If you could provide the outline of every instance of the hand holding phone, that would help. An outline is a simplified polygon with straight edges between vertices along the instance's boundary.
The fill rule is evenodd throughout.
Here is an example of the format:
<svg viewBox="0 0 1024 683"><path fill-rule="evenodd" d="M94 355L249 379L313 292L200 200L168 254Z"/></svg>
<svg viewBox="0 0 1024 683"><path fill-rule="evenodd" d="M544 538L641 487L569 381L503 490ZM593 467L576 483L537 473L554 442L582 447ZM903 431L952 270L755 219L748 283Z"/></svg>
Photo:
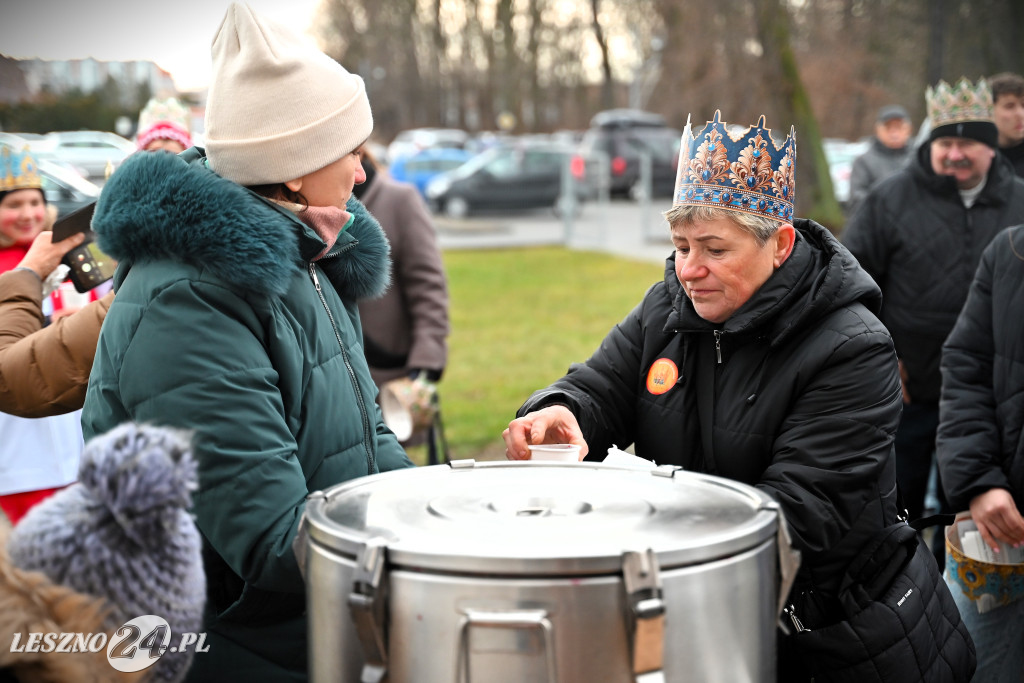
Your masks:
<svg viewBox="0 0 1024 683"><path fill-rule="evenodd" d="M112 278L116 267L116 262L101 250L95 240L95 234L91 229L91 221L96 203L92 203L57 220L53 229L53 240L57 242L77 233L85 233L85 242L67 253L61 261L70 267L70 278L78 292L85 292Z"/></svg>
<svg viewBox="0 0 1024 683"><path fill-rule="evenodd" d="M76 233L65 239L54 243L52 232L42 231L34 240L28 251L16 266L20 268L27 268L33 271L44 281L60 264L66 253L84 243L86 236L82 233Z"/></svg>

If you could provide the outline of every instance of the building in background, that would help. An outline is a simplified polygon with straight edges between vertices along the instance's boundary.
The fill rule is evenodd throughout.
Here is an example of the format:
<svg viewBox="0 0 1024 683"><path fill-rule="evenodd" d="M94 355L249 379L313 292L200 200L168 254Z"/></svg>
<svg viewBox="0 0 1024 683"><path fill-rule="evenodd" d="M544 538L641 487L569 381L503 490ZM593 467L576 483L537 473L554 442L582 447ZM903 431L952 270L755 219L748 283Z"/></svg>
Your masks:
<svg viewBox="0 0 1024 683"><path fill-rule="evenodd" d="M125 95L132 95L142 88L147 88L151 96L164 97L177 95L177 91L171 75L151 61L102 61L91 58L71 60L22 59L11 60L4 58L4 62L15 62L24 76L25 88L11 91L20 95L27 93L29 99L46 92L58 95L76 90L85 93L90 93L101 89L111 79L117 82Z"/></svg>

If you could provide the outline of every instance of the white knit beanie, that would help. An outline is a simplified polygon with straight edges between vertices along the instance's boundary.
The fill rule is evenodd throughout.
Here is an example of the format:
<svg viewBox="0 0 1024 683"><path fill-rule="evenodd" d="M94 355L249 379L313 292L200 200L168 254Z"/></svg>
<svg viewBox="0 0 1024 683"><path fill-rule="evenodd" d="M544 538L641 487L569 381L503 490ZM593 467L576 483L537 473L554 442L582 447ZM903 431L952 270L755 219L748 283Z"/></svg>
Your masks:
<svg viewBox="0 0 1024 683"><path fill-rule="evenodd" d="M354 150L369 137L374 123L362 78L352 74L299 35L285 27L258 16L246 4L231 3L212 44L213 76L208 95L205 119L206 150L211 168L218 174L241 185L284 183L321 169Z"/></svg>

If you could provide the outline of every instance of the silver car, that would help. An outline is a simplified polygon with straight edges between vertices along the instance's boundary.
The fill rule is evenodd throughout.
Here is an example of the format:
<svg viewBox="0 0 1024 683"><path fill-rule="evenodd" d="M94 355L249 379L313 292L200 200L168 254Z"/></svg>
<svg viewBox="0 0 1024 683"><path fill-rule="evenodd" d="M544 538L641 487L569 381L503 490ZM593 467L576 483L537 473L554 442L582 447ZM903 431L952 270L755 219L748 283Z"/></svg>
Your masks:
<svg viewBox="0 0 1024 683"><path fill-rule="evenodd" d="M42 138L31 142L31 148L34 153L38 152L40 157L52 156L73 166L88 178L95 181L104 179L108 169L116 168L126 157L136 151L136 144L113 133L102 131L67 131L49 133Z"/></svg>

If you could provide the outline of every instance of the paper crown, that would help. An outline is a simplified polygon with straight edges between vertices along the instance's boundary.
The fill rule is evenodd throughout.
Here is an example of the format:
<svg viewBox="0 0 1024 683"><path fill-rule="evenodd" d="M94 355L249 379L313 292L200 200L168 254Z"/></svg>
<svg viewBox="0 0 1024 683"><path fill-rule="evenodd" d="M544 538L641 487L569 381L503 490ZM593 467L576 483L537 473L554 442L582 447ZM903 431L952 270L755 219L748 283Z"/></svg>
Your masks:
<svg viewBox="0 0 1024 683"><path fill-rule="evenodd" d="M5 192L22 189L42 189L42 182L36 161L31 155L27 147L19 152L6 145L0 145L0 163L2 163L2 179L0 179L0 192Z"/></svg>
<svg viewBox="0 0 1024 683"><path fill-rule="evenodd" d="M950 124L979 121L986 122L993 122L993 97L988 84L984 78L979 79L975 86L965 78L961 78L953 87L941 79L935 87L929 86L926 90L927 112L933 129Z"/></svg>
<svg viewBox="0 0 1024 683"><path fill-rule="evenodd" d="M188 110L174 98L163 100L151 99L140 113L137 134L137 144L140 149L144 149L152 140L163 139L176 140L186 148L192 145L190 133L189 114Z"/></svg>
<svg viewBox="0 0 1024 683"><path fill-rule="evenodd" d="M735 135L729 132L727 124L721 121L721 111L716 111L714 118L695 137L688 120L682 139L673 204L715 207L787 221L792 219L794 211L796 142L794 128L781 145L776 145L762 115L757 124Z"/></svg>

